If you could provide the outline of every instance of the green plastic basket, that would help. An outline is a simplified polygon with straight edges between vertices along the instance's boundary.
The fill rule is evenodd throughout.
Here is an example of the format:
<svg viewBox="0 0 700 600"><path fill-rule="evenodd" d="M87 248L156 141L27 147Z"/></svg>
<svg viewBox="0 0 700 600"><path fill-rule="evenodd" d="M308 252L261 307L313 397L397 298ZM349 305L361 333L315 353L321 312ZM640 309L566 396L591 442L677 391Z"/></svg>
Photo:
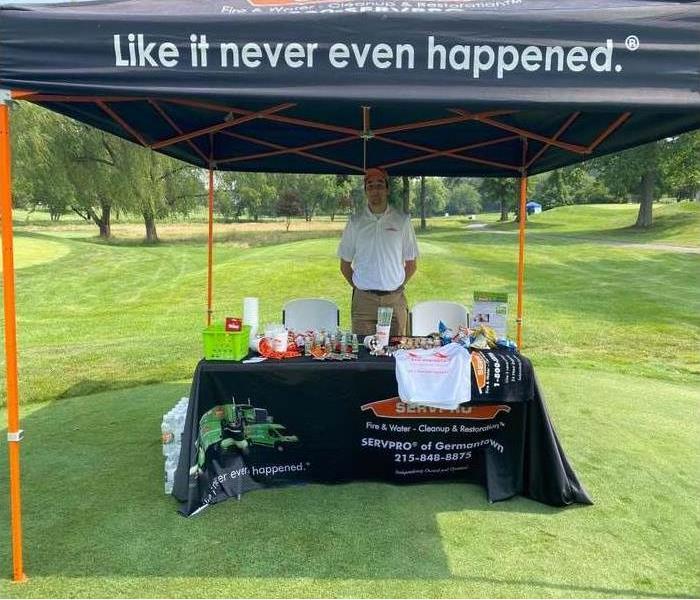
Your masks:
<svg viewBox="0 0 700 600"><path fill-rule="evenodd" d="M227 332L222 324L213 324L204 329L203 333L204 351L204 357L208 360L234 360L239 361L246 357L249 351L250 326L244 325L240 332Z"/></svg>

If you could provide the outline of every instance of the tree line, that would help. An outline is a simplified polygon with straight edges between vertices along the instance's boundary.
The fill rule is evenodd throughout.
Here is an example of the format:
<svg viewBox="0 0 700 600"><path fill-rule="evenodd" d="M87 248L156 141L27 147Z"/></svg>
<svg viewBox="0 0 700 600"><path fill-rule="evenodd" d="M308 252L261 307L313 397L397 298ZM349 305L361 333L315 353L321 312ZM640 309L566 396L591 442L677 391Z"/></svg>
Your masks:
<svg viewBox="0 0 700 600"><path fill-rule="evenodd" d="M157 222L172 215L187 216L208 204L206 171L136 145L53 112L25 103L12 103L13 205L29 210L44 209L54 221L69 213L95 224L102 238L110 238L113 218L123 215L137 216L143 220L146 241L158 241ZM651 227L651 203L663 196L693 200L700 196L700 132L694 132L528 178L528 197L547 209L564 205L584 203L640 202L637 227ZM264 217L284 217L288 230L293 218L313 219L317 215L335 216L358 210L365 200L360 176L215 172L214 208L217 220L232 222L244 219L256 221ZM427 217L438 215L465 215L497 210L504 221L517 214L519 182L513 178L391 177L390 203L421 219L421 227L425 229Z"/></svg>

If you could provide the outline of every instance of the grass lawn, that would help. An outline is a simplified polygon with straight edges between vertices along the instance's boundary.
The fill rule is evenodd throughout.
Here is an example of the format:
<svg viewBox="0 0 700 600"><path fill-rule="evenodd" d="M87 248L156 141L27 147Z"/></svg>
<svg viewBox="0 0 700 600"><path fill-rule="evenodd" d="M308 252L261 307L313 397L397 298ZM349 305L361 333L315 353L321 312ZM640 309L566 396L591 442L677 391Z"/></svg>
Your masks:
<svg viewBox="0 0 700 600"><path fill-rule="evenodd" d="M658 243L694 247L699 246L700 203L696 202L658 204L654 206L654 227L647 231L633 227L639 207L635 204L582 205L562 207L531 216L527 227L534 237L543 232L563 237L578 238L586 237L598 241L602 240L632 243ZM517 230L517 223L511 222L500 227Z"/></svg>
<svg viewBox="0 0 700 600"><path fill-rule="evenodd" d="M365 483L336 486L307 486L254 492L186 521L176 514L174 501L162 494L161 415L183 395L200 351L200 331L205 311L206 250L200 243L202 224L161 227L165 244L144 247L128 223L114 245L96 242L92 228L23 225L16 237L21 389L23 405L23 496L28 584L10 584L8 543L0 544L1 597L58 596L226 596L549 597L696 596L700 595L700 477L700 384L700 254L619 245L622 224L634 221L630 207L582 207L551 210L532 219L527 261L524 353L532 357L562 443L597 505L587 508L555 509L521 498L489 506L480 487L454 484L399 487ZM349 294L338 273L334 253L341 223L324 222L280 231L281 224L220 227L215 257L215 316L239 313L244 295L260 296L263 321L279 320L282 303L291 297L324 296L339 302L346 326L349 319ZM514 314L517 237L498 233L511 226L491 224L485 231L467 229L463 219L435 219L418 239L423 256L409 292L410 303L435 297L468 303L475 289L509 291ZM699 246L700 211L692 204L658 206L659 230L633 242ZM0 451L0 489L7 489L6 451ZM8 524L6 496L2 495L0 521Z"/></svg>

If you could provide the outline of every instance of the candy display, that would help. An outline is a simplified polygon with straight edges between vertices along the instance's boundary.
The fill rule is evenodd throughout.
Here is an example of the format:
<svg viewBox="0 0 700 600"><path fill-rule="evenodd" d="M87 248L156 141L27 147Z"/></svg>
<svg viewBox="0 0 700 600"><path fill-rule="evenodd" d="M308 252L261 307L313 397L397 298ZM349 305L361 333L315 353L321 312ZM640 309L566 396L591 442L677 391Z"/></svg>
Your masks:
<svg viewBox="0 0 700 600"><path fill-rule="evenodd" d="M440 338L436 333L430 336L408 336L394 337L390 338L390 346L397 349L429 349L442 346L442 342Z"/></svg>
<svg viewBox="0 0 700 600"><path fill-rule="evenodd" d="M513 352L517 352L517 347L513 341L497 335L493 328L483 323L473 328L461 324L453 331L440 320L437 332L424 336L389 336L389 330L393 314L392 307L378 307L377 332L360 340L356 333L339 329L334 331L318 330L295 331L286 329L282 323L272 323L259 328L259 333L250 333L250 349L264 358L284 359L307 356L320 361L341 361L357 359L361 342L372 356L393 356L398 350L428 350L455 343L465 348L482 350L500 348ZM244 317L225 317L225 328L220 324L212 326L228 333L249 329L246 320L257 325L258 302L256 298L245 298ZM239 351L235 356L223 355L218 358L241 360L245 354Z"/></svg>

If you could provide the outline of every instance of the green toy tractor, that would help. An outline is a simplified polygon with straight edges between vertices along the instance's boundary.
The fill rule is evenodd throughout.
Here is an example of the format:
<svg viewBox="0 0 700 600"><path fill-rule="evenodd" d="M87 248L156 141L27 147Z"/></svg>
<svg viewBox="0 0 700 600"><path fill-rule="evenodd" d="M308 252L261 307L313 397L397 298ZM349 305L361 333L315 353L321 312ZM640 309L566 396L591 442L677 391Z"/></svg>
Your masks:
<svg viewBox="0 0 700 600"><path fill-rule="evenodd" d="M200 470L204 466L207 450L211 447L218 445L221 450L237 450L243 454L248 454L252 445L272 448L282 452L288 444L297 443L299 438L294 435L288 435L284 426L274 423L272 418L265 409L257 408L249 404L236 404L233 398L231 404L219 405L206 412L200 419L199 436L197 443L198 456L197 463Z"/></svg>

